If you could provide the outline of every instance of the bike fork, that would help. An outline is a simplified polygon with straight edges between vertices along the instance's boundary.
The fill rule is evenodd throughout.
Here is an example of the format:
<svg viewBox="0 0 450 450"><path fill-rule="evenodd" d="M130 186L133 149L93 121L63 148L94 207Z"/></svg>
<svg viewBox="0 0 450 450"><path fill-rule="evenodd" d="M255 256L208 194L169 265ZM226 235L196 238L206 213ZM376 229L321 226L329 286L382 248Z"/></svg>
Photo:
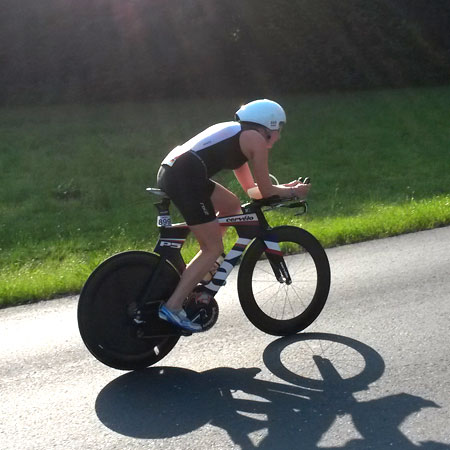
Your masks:
<svg viewBox="0 0 450 450"><path fill-rule="evenodd" d="M278 242L265 240L266 250L265 252L273 271L276 278L279 282L288 285L292 284L292 280L286 263L282 252Z"/></svg>

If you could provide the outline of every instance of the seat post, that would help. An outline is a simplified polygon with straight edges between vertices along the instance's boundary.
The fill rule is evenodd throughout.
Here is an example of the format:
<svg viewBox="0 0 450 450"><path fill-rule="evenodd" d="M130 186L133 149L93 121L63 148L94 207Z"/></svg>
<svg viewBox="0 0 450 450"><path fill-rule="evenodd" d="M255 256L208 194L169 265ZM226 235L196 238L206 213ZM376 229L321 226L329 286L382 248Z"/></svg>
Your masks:
<svg viewBox="0 0 450 450"><path fill-rule="evenodd" d="M170 199L165 192L159 189L155 188L147 188L146 191L153 195L154 195L160 198L160 201L154 204L158 211L158 215L161 216L166 216L170 215L169 211L170 203Z"/></svg>
<svg viewBox="0 0 450 450"><path fill-rule="evenodd" d="M169 215L170 199L167 197L163 197L160 202L154 203L154 204L158 211L158 215L163 216Z"/></svg>

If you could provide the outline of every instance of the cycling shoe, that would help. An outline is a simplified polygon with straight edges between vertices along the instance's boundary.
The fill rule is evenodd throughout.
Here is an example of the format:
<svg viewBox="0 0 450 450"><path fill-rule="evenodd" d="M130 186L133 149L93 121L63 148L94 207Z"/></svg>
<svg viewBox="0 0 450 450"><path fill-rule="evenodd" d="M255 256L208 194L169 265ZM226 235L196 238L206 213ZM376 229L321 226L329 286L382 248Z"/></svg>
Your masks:
<svg viewBox="0 0 450 450"><path fill-rule="evenodd" d="M177 327L187 331L194 332L199 332L203 331L202 326L193 322L188 319L184 310L177 311L173 311L169 309L163 304L159 310L159 318L168 322Z"/></svg>

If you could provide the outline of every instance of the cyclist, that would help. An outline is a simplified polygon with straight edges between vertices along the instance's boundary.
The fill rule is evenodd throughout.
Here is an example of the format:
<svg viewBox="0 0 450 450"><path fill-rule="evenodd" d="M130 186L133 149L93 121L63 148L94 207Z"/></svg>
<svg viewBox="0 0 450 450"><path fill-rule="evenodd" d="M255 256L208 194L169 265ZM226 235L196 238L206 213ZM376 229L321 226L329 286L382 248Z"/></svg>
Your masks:
<svg viewBox="0 0 450 450"><path fill-rule="evenodd" d="M217 217L242 213L238 197L221 185L210 178L223 169L233 170L236 177L245 192L255 187L259 197L269 197L275 195L286 197L306 197L310 186L296 181L283 185L272 185L269 175L268 162L269 151L279 139L282 127L286 122L286 113L279 104L270 100L262 99L253 101L241 107L235 114L235 121L221 123L211 126L182 145L175 148L163 160L157 176L158 187L166 192L183 216L200 245L200 251L186 267L175 290L166 303L160 307L159 317L183 329L193 332L202 331L201 325L189 321L182 306L185 300L223 252L222 233Z"/></svg>

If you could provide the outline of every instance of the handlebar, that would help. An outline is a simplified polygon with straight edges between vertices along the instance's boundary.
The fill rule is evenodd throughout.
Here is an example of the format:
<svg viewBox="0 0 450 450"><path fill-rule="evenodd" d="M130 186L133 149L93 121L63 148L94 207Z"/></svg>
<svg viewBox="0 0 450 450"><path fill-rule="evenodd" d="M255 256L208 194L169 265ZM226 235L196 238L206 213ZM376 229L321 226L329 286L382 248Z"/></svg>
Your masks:
<svg viewBox="0 0 450 450"><path fill-rule="evenodd" d="M242 205L244 212L248 212L264 208L264 212L278 208L290 208L288 209L300 208L300 211L294 215L302 215L306 213L308 208L307 200L301 200L296 197L289 197L271 196L271 197L255 200L249 203Z"/></svg>
<svg viewBox="0 0 450 450"><path fill-rule="evenodd" d="M269 197L260 199L254 199L250 202L242 205L244 211L250 211L256 209L260 209L265 208L264 211L268 211L277 208L301 208L300 212L299 212L294 215L302 215L307 213L308 205L306 200L301 200L297 197L283 197L277 195ZM311 182L310 177L300 177L296 180L304 184L310 184Z"/></svg>

